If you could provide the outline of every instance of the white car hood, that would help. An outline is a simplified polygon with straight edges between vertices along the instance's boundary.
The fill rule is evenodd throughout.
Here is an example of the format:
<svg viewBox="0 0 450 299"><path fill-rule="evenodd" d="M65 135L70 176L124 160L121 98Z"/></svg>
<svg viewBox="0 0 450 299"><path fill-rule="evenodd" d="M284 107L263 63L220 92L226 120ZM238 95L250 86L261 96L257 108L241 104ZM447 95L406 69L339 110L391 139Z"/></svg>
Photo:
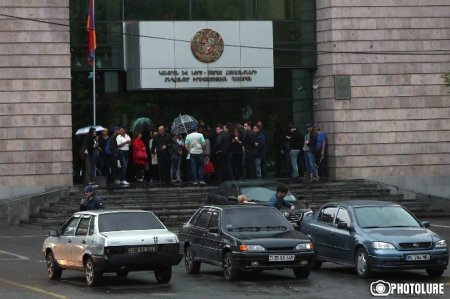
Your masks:
<svg viewBox="0 0 450 299"><path fill-rule="evenodd" d="M165 229L157 229L153 230L145 230L125 231L121 231L105 232L101 233L105 238L105 246L123 246L134 245L132 246L141 245L166 244L174 244L178 242L177 236L173 233Z"/></svg>

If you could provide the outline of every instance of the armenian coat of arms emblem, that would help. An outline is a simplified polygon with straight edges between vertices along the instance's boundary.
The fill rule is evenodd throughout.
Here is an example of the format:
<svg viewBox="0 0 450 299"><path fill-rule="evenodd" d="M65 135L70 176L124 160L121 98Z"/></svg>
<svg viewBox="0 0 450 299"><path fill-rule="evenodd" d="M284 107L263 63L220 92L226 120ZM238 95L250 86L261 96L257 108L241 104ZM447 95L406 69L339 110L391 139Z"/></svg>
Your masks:
<svg viewBox="0 0 450 299"><path fill-rule="evenodd" d="M191 40L191 49L193 54L196 58L198 60L205 63L211 63L217 61L221 56L223 52L224 48L224 43L221 35L217 32L211 29L202 29L195 33Z"/></svg>

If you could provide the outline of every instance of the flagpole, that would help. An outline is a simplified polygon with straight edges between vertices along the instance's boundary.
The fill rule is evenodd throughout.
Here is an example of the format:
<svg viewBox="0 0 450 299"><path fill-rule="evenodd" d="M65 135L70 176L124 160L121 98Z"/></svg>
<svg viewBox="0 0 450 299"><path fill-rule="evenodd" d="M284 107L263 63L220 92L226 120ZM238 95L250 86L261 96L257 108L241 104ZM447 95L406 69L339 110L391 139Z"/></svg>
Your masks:
<svg viewBox="0 0 450 299"><path fill-rule="evenodd" d="M94 53L93 62L93 124L95 127L96 123L96 52L95 54L96 48L95 46L94 48L93 55ZM93 12L93 21L92 19L94 26L95 26L95 0L93 0L92 10ZM95 31L95 27L93 28Z"/></svg>
<svg viewBox="0 0 450 299"><path fill-rule="evenodd" d="M95 127L96 123L96 62L95 55L95 51L94 49L93 67L93 78L92 76L93 84L93 124Z"/></svg>

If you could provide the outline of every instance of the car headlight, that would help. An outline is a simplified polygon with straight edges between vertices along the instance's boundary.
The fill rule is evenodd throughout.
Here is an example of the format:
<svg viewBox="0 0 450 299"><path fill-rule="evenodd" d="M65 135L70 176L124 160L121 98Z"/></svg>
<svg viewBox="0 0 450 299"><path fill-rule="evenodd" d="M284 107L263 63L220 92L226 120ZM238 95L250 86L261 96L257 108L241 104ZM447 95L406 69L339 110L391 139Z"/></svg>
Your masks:
<svg viewBox="0 0 450 299"><path fill-rule="evenodd" d="M297 250L312 250L314 247L313 243L302 243L298 244L295 248Z"/></svg>
<svg viewBox="0 0 450 299"><path fill-rule="evenodd" d="M395 248L392 244L385 242L379 242L377 241L372 243L372 247L375 249L395 249Z"/></svg>
<svg viewBox="0 0 450 299"><path fill-rule="evenodd" d="M249 251L264 251L266 250L263 246L259 245L249 245L244 244L240 245L240 251L246 252Z"/></svg>
<svg viewBox="0 0 450 299"><path fill-rule="evenodd" d="M447 246L446 242L445 240L441 240L435 243L435 248L446 248Z"/></svg>

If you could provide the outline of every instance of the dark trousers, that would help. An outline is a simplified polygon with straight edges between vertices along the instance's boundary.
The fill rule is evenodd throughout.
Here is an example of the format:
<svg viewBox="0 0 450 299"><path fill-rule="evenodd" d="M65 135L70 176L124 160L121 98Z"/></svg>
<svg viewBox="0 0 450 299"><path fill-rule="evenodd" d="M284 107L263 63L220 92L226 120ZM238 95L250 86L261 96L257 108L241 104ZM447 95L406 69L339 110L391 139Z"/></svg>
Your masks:
<svg viewBox="0 0 450 299"><path fill-rule="evenodd" d="M229 178L227 164L227 154L219 153L217 153L215 162L216 166L217 176L220 181L224 181L228 179Z"/></svg>
<svg viewBox="0 0 450 299"><path fill-rule="evenodd" d="M236 153L238 152L234 152L233 154L232 152L232 169L233 179L240 179L242 175L243 156L242 152Z"/></svg>
<svg viewBox="0 0 450 299"><path fill-rule="evenodd" d="M324 154L323 159L320 152L318 151L316 154L315 160L317 165L318 165L318 173L319 177L328 177L328 171L327 158Z"/></svg>
<svg viewBox="0 0 450 299"><path fill-rule="evenodd" d="M244 162L244 169L246 172L246 177L250 179L254 179L256 175L256 166L255 153L253 149L246 149L245 153L243 154L245 155Z"/></svg>
<svg viewBox="0 0 450 299"><path fill-rule="evenodd" d="M118 172L117 163L117 157L111 154L106 156L105 166L107 179L107 183L114 183L117 178L117 170Z"/></svg>
<svg viewBox="0 0 450 299"><path fill-rule="evenodd" d="M160 173L161 182L170 183L170 156L168 155L164 155L158 154L158 167L159 175Z"/></svg>

